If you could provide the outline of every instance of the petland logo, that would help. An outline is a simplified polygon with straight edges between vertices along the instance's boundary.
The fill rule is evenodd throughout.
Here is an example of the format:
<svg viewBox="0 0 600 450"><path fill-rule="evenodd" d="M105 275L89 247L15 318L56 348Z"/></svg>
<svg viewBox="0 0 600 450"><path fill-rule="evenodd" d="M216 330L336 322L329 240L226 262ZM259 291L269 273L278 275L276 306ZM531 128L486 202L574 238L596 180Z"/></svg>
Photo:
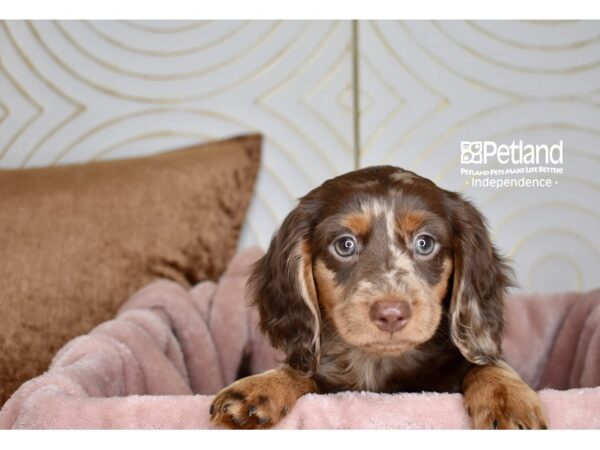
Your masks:
<svg viewBox="0 0 600 450"><path fill-rule="evenodd" d="M488 162L496 162L502 165L510 164L517 165L562 165L563 161L563 141L549 146L545 144L524 144L522 140L517 141L512 141L511 145L505 144L498 145L495 141L461 141L461 164L488 164Z"/></svg>

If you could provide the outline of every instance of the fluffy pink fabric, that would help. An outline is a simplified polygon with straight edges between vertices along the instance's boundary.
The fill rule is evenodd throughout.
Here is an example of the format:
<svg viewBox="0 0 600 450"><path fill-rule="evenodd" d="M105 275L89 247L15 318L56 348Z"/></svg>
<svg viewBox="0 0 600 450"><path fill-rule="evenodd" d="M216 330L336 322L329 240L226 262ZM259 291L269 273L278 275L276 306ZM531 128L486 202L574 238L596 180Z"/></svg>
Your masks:
<svg viewBox="0 0 600 450"><path fill-rule="evenodd" d="M22 385L0 411L0 428L210 428L208 409L214 393L235 379L242 360L253 374L275 366L277 355L258 332L256 311L244 306L243 291L249 265L261 255L260 250L250 249L237 256L219 283L201 283L188 292L172 282L158 281L141 290L124 305L116 319L100 325L88 334L72 340L57 355L46 373ZM599 290L586 294L514 296L508 300L505 348L507 359L533 387L544 388L539 394L547 412L550 428L600 428L600 335L600 294ZM309 395L302 398L277 428L354 428L371 429L394 428L469 428L469 421L458 394L381 394L349 392L329 395Z"/></svg>

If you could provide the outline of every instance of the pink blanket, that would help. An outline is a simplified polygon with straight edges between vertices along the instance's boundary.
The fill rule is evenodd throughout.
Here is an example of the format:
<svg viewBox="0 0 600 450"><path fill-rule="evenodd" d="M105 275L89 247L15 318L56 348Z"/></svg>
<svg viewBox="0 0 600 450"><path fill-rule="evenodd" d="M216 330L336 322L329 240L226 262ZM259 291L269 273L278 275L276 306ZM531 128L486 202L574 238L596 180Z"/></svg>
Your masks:
<svg viewBox="0 0 600 450"><path fill-rule="evenodd" d="M124 305L116 318L73 340L60 350L46 373L22 385L0 411L0 428L211 428L208 412L212 394L235 379L240 372L257 373L274 366L277 356L257 330L257 312L244 306L243 292L248 266L261 255L260 250L250 249L237 256L219 283L201 283L188 292L172 282L157 281L138 292ZM532 386L538 389L547 413L550 428L600 428L600 289L586 294L514 296L508 300L505 352L508 360ZM279 428L356 428L369 429L396 428L469 428L469 422L458 394L402 394L340 393L329 395L309 395L302 397L287 417L279 424Z"/></svg>

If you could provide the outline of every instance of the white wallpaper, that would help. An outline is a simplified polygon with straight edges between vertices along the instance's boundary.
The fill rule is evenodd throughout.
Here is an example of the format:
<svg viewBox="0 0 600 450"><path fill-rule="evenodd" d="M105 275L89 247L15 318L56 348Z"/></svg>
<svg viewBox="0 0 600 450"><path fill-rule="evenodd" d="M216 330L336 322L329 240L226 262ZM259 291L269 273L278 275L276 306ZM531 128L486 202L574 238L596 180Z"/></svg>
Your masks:
<svg viewBox="0 0 600 450"><path fill-rule="evenodd" d="M587 289L600 285L599 192L600 150L600 22L450 22L205 21L8 21L0 24L0 167L28 167L140 155L248 131L261 131L266 137L262 169L240 246L266 245L275 229L300 196L328 177L368 164L396 164L419 172L449 189L463 191L481 207L490 220L498 245L515 260L521 285L528 291ZM459 173L459 141L486 139L507 143L517 138L536 143L565 141L565 173L552 188L487 190L468 187Z"/></svg>
<svg viewBox="0 0 600 450"><path fill-rule="evenodd" d="M521 286L530 291L552 291L588 289L600 286L600 191L600 22L533 22L471 21L415 22L380 21L360 23L360 82L366 95L376 91L379 101L361 116L361 165L386 163L406 167L430 178L447 189L462 191L479 205L490 221L496 242L502 251L513 258ZM550 188L505 188L501 190L476 188L465 185L466 179L460 173L460 141L489 140L507 144L519 139L532 143L558 143L562 138L564 149L564 174L556 177L558 183Z"/></svg>
<svg viewBox="0 0 600 450"><path fill-rule="evenodd" d="M297 198L323 180L353 168L352 134L351 27L350 22L255 21L187 22L53 21L32 22L10 21L0 25L0 109L0 166L5 167L39 166L146 154L248 131L261 131L266 137L262 167L256 194L242 238L241 246L256 244L266 246L273 232Z"/></svg>

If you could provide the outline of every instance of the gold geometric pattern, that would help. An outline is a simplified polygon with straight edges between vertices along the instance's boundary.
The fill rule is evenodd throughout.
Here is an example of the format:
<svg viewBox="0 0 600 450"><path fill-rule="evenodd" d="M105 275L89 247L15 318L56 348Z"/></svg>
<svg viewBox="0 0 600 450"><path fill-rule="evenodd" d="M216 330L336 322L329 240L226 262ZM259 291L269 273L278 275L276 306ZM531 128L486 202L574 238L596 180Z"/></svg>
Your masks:
<svg viewBox="0 0 600 450"><path fill-rule="evenodd" d="M393 164L413 169L449 189L463 191L481 207L491 222L496 243L513 258L520 283L525 290L546 291L595 288L600 267L599 215L598 208L600 161L600 27L593 21L540 22L536 21L407 21L8 21L0 23L0 167L30 167L142 155L249 131L262 131L266 136L262 168L239 246L267 245L271 235L298 198L323 180L362 165ZM548 191L515 189L487 190L467 187L459 174L459 141L486 139L507 142L518 139L536 143L551 143L563 139L565 150L565 174Z"/></svg>
<svg viewBox="0 0 600 450"><path fill-rule="evenodd" d="M600 217L598 211L600 160L600 31L598 22L534 22L474 21L408 22L376 21L359 23L361 58L368 58L372 67L387 75L388 85L406 102L404 109L412 111L406 118L397 115L387 122L375 141L369 142L369 115L379 111L377 101L361 121L361 165L389 163L409 168L429 177L447 189L462 191L480 206L490 221L495 241L513 260L521 287L529 291L581 290L597 287L600 270ZM532 143L555 143L562 139L564 143L564 173L556 186L545 189L484 189L467 186L460 174L460 141L465 140L494 140L503 144L520 139ZM365 79L365 65L361 64L361 80Z"/></svg>
<svg viewBox="0 0 600 450"><path fill-rule="evenodd" d="M275 229L298 198L321 181L353 168L352 137L352 111L347 111L337 100L344 92L353 91L351 72L351 22L322 21L7 21L0 24L0 167L30 167L142 155L245 132L262 131L265 136L263 163L247 222L242 232L240 247L256 244L265 247Z"/></svg>

